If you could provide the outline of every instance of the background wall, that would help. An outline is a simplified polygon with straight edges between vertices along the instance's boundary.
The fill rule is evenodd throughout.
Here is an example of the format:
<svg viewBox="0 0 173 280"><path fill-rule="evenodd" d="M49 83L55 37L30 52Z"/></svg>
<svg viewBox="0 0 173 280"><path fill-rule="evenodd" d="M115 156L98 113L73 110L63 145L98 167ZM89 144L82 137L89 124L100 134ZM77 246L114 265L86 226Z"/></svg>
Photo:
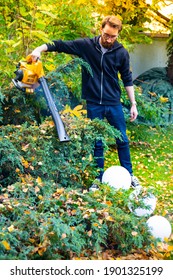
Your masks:
<svg viewBox="0 0 173 280"><path fill-rule="evenodd" d="M160 38L153 38L153 43L149 45L145 44L137 45L134 50L130 54L132 73L133 71L133 79L134 79L141 74L146 71L154 67L165 67L167 64L167 54L166 49L167 39L167 35L166 37Z"/></svg>

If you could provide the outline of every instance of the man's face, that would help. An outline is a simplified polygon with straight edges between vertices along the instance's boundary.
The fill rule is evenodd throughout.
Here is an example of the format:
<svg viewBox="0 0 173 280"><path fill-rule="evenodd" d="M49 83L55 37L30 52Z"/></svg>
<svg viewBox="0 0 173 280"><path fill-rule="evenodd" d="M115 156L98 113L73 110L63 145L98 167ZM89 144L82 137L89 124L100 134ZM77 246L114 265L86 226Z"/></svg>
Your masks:
<svg viewBox="0 0 173 280"><path fill-rule="evenodd" d="M116 40L118 36L118 31L119 33L118 29L116 29L112 27L107 24L106 24L104 28L101 29L101 45L105 48L111 48Z"/></svg>

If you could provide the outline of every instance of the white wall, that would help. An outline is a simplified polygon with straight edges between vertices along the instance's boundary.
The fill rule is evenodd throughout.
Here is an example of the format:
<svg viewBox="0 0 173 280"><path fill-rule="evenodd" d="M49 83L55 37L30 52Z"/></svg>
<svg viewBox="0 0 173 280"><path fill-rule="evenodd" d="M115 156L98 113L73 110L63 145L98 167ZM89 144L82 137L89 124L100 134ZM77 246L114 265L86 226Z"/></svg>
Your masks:
<svg viewBox="0 0 173 280"><path fill-rule="evenodd" d="M153 38L153 43L149 45L145 44L137 45L133 51L134 52L130 52L131 67L133 74L133 79L134 79L139 75L148 70L154 67L164 67L168 64L167 63L166 42L167 38Z"/></svg>

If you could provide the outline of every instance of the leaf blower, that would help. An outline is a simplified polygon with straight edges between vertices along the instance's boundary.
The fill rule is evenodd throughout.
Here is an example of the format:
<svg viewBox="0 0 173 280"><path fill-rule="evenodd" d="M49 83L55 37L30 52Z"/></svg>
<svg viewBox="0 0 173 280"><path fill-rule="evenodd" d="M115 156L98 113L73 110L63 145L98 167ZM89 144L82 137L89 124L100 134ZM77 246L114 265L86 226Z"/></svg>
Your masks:
<svg viewBox="0 0 173 280"><path fill-rule="evenodd" d="M42 88L45 97L50 111L57 131L60 142L65 142L70 141L70 140L65 130L64 125L57 109L45 78L43 69L42 62L39 60L33 62L32 59L31 55L26 56L26 61L20 61L15 72L16 76L12 81L16 88L25 92L29 93L33 93L35 88L40 84Z"/></svg>

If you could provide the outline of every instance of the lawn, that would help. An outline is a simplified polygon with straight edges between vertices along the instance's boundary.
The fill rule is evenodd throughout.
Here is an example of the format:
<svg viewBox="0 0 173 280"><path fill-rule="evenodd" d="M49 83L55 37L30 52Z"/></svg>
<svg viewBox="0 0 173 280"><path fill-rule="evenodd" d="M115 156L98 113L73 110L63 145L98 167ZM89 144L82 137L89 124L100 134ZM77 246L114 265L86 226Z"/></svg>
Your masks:
<svg viewBox="0 0 173 280"><path fill-rule="evenodd" d="M141 183L144 188L150 188L157 198L157 202L156 213L163 216L169 216L173 223L173 132L171 125L168 129L161 129L142 127L142 133L138 141L134 141L136 135L136 131L127 131L129 135L131 154L132 161L133 165L134 174L138 177ZM116 149L113 146L110 151L106 155L106 168L112 165L119 165L119 163ZM140 127L139 126L137 135L139 136Z"/></svg>
<svg viewBox="0 0 173 280"><path fill-rule="evenodd" d="M157 199L157 204L155 214L164 216L169 217L173 225L173 132L171 125L168 129L142 128L140 139L139 138L137 142L135 139L136 135L136 131L127 131L129 135L131 154L132 161L133 165L134 174L138 177L141 183L144 188L150 188L155 195ZM113 146L110 151L106 155L106 168L112 165L119 165L119 163L116 149ZM140 126L138 129L138 137L139 135Z"/></svg>
<svg viewBox="0 0 173 280"><path fill-rule="evenodd" d="M132 130L127 132L129 136L130 143L131 155L133 166L134 173L139 179L143 188L149 189L155 196L157 200L156 208L153 215L159 215L164 217L168 219L173 229L173 133L172 126L165 129L161 129L142 127L144 128L138 127L137 129L134 125L134 131ZM162 243L158 244L158 250L156 254L156 259L164 258L165 259L172 259L173 253L173 232L171 236L166 243ZM119 165L118 157L116 148L114 146L106 153L106 158L105 169L113 165ZM125 257L124 259L143 258L143 251L138 254L135 253ZM157 255L160 250L161 256Z"/></svg>

